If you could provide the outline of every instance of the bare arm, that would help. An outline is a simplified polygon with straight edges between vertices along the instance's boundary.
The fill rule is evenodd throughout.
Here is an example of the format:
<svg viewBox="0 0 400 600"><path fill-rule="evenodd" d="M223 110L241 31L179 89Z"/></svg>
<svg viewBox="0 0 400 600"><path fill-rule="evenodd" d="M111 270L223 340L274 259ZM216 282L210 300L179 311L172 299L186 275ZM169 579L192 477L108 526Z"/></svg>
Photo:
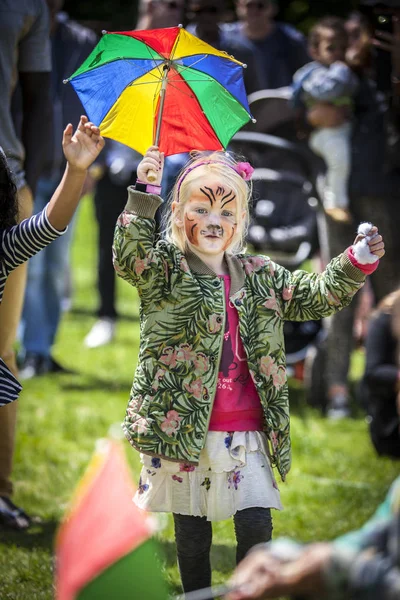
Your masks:
<svg viewBox="0 0 400 600"><path fill-rule="evenodd" d="M47 208L47 216L52 226L58 230L64 229L70 221L74 213L80 199L83 186L89 166L93 163L104 146L104 141L97 126L89 122L86 116L82 116L77 129L74 134L72 124L67 125L63 137L63 149L67 164L64 175Z"/></svg>

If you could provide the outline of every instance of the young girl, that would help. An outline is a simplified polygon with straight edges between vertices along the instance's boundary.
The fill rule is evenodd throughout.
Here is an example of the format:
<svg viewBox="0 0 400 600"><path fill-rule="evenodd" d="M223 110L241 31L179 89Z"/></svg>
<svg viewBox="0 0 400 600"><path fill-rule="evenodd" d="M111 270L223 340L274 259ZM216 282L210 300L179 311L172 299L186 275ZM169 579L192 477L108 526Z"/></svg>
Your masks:
<svg viewBox="0 0 400 600"><path fill-rule="evenodd" d="M156 147L151 147L138 167L139 182L129 189L128 203L117 224L114 243L114 264L118 274L139 289L141 342L138 363L124 425L125 434L132 445L142 453L143 468L135 502L144 509L173 513L179 566L185 592L210 585L211 522L234 516L238 562L252 545L270 539L272 531L271 508L281 509L279 493L271 467L277 467L283 481L290 469L291 458L283 325L285 320L309 320L327 316L349 304L353 296L363 285L365 277L350 249L332 261L322 275L298 271L291 273L264 256L252 256L242 252L251 194L251 165L237 162L222 152L197 157L184 168L173 189L172 208L164 240L155 242L155 213L162 201L159 197L163 160ZM384 255L382 238L373 227L369 248L376 258ZM157 171L159 185L149 185L147 178L149 170Z"/></svg>
<svg viewBox="0 0 400 600"><path fill-rule="evenodd" d="M63 137L63 149L67 164L63 178L48 205L43 211L17 224L17 191L3 151L0 147L0 304L8 275L17 267L65 232L67 226L72 217L80 198L87 170L103 148L104 142L97 127L88 121L87 116L82 116L75 134L71 124L66 127ZM21 386L0 357L0 407L13 401L18 397Z"/></svg>

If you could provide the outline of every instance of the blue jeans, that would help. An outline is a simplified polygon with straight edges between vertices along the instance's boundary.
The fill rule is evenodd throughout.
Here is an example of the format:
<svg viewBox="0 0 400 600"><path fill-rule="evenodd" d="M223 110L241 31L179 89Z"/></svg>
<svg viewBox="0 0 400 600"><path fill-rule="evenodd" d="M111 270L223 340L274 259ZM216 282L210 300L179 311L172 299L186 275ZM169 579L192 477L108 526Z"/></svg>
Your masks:
<svg viewBox="0 0 400 600"><path fill-rule="evenodd" d="M70 224L66 233L54 241L29 260L28 267L28 274L22 319L23 323L22 342L25 352L37 354L48 358L54 342L61 315L61 305L64 293L66 272L69 264L69 251L72 235L72 224ZM34 201L34 213L41 211L50 200L59 183L60 177L55 178L40 178L37 185L36 195Z"/></svg>

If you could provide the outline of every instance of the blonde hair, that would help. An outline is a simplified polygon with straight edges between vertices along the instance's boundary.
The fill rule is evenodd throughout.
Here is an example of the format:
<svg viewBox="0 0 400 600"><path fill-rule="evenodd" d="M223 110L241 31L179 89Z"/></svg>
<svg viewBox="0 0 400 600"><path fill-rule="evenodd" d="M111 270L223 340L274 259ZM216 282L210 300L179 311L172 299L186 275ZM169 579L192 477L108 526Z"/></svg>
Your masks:
<svg viewBox="0 0 400 600"><path fill-rule="evenodd" d="M249 220L249 208L252 195L252 180L247 181L235 170L239 162L230 154L223 152L214 152L210 153L196 153L180 172L174 185L169 198L170 209L164 217L164 223L165 239L176 246L184 253L187 246L185 231L176 224L176 211L183 209L186 203L191 197L192 185L197 180L209 175L217 175L235 193L238 204L237 217L237 230L227 250L234 254L244 251L246 237ZM171 209L174 203L175 210Z"/></svg>

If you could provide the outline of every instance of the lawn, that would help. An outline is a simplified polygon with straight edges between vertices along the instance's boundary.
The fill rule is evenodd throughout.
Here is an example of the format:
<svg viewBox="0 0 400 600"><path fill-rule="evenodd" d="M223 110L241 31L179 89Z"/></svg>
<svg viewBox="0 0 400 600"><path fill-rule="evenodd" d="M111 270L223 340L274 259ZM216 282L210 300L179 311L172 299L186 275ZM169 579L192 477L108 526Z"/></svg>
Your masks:
<svg viewBox="0 0 400 600"><path fill-rule="evenodd" d="M53 542L55 531L76 483L83 472L93 451L96 440L118 429L125 410L137 356L139 331L137 294L126 282L118 281L118 305L123 318L119 321L116 339L112 345L94 350L85 349L82 341L95 320L96 296L95 290L96 230L93 219L93 207L90 198L85 198L81 205L72 252L74 287L73 309L64 317L54 352L55 357L75 372L69 375L50 375L25 383L20 403L14 474L16 502L41 519L27 533L12 533L0 530L0 599L30 600L49 599L53 598ZM398 473L398 465L388 459L377 458L372 450L363 417L334 423L324 420L312 409L305 406L301 388L292 386L292 415L293 467L286 483L280 486L285 511L274 514L274 536L288 535L303 541L332 538L361 524L383 498L390 483ZM213 569L215 583L225 581L232 571L234 560L234 541L232 523L223 521L214 525ZM176 566L171 518L160 519L160 546L164 557L165 573L173 593L180 591L178 574ZM125 446L133 477L137 479L139 468L138 456L126 441ZM354 362L352 376L356 379L362 367L362 355L358 354Z"/></svg>

